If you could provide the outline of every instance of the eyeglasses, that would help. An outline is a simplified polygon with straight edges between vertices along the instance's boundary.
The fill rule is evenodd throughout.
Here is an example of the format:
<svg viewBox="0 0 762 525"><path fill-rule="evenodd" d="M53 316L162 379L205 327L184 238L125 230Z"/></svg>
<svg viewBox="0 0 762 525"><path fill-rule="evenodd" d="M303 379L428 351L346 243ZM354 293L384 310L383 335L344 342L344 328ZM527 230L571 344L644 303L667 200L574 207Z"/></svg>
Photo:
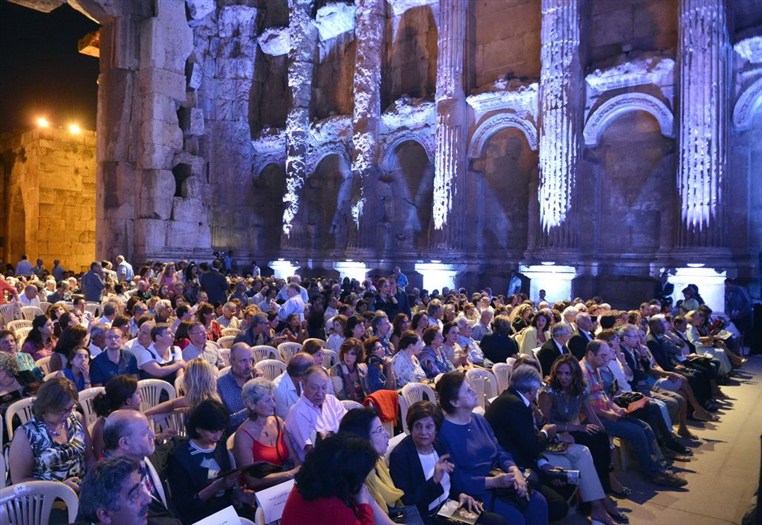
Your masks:
<svg viewBox="0 0 762 525"><path fill-rule="evenodd" d="M381 427L378 428L370 432L371 435L381 435L387 433L385 428Z"/></svg>

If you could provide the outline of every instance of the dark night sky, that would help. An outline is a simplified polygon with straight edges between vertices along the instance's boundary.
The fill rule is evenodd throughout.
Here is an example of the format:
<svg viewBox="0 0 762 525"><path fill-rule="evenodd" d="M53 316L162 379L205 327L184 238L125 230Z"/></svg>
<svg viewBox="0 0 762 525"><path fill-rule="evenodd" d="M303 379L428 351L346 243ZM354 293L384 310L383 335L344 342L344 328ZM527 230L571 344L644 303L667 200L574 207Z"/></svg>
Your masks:
<svg viewBox="0 0 762 525"><path fill-rule="evenodd" d="M32 127L37 116L44 114L53 126L64 126L74 120L86 129L95 130L97 98L98 59L77 53L77 41L84 35L97 29L99 25L66 5L46 14L0 0L0 132L23 130Z"/></svg>

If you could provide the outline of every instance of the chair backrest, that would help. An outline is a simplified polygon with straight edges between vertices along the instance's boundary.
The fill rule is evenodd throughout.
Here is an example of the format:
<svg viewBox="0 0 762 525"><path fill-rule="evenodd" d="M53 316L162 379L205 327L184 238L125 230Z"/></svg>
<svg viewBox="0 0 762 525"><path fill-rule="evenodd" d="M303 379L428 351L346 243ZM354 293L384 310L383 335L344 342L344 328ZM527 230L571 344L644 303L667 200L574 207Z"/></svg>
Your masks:
<svg viewBox="0 0 762 525"><path fill-rule="evenodd" d="M24 319L20 320L13 320L7 323L6 328L7 330L15 332L20 329L25 328L32 328L32 321Z"/></svg>
<svg viewBox="0 0 762 525"><path fill-rule="evenodd" d="M23 318L27 320L33 321L35 317L39 316L43 314L42 310L36 306L22 306L21 311Z"/></svg>
<svg viewBox="0 0 762 525"><path fill-rule="evenodd" d="M356 401L350 400L341 400L341 402L347 410L348 411L357 408L363 408L362 404Z"/></svg>
<svg viewBox="0 0 762 525"><path fill-rule="evenodd" d="M101 308L100 304L91 302L87 302L85 305L85 311L89 312L95 318L99 317L101 312Z"/></svg>
<svg viewBox="0 0 762 525"><path fill-rule="evenodd" d="M218 378L223 375L227 373L231 368L231 366L225 366L224 368L218 369L216 373Z"/></svg>
<svg viewBox="0 0 762 525"><path fill-rule="evenodd" d="M150 419L153 424L154 431L156 434L167 431L173 431L178 436L186 436L187 432L185 423L189 408L178 408L169 413L153 415Z"/></svg>
<svg viewBox="0 0 762 525"><path fill-rule="evenodd" d="M242 332L241 330L237 328L233 328L227 327L229 328L222 328L221 333L222 337L231 336L235 337L243 333Z"/></svg>
<svg viewBox="0 0 762 525"><path fill-rule="evenodd" d="M223 347L218 350L219 360L222 362L223 366L229 366L230 364L230 357L231 349L226 347Z"/></svg>
<svg viewBox="0 0 762 525"><path fill-rule="evenodd" d="M60 371L55 371L46 373L43 378L43 382L46 382L62 374L63 373L59 370Z"/></svg>
<svg viewBox="0 0 762 525"><path fill-rule="evenodd" d="M14 416L18 416L19 420L23 424L30 420L32 416L32 405L35 398L30 397L19 400L11 404L7 409L5 415L5 422L9 443L13 436L14 432L13 423Z"/></svg>
<svg viewBox="0 0 762 525"><path fill-rule="evenodd" d="M290 342L285 342L278 345L277 349L280 355L280 359L287 364L291 357L300 351L302 347L302 343Z"/></svg>
<svg viewBox="0 0 762 525"><path fill-rule="evenodd" d="M50 363L51 356L47 356L35 361L35 365L44 373L42 374L46 374L50 372Z"/></svg>
<svg viewBox="0 0 762 525"><path fill-rule="evenodd" d="M32 327L26 327L22 328L15 329L15 334L17 342L19 349L24 345L25 340L32 329Z"/></svg>
<svg viewBox="0 0 762 525"><path fill-rule="evenodd" d="M282 361L271 359L266 359L256 363L254 366L256 369L261 371L266 378L272 381L279 375L286 371L286 364Z"/></svg>
<svg viewBox="0 0 762 525"><path fill-rule="evenodd" d="M21 319L22 315L17 302L0 305L0 312L2 315L6 324L16 319Z"/></svg>
<svg viewBox="0 0 762 525"><path fill-rule="evenodd" d="M4 523L16 525L45 525L49 523L52 506L56 499L61 499L66 503L69 523L75 522L79 504L77 494L65 484L57 481L29 481L0 489L0 523Z"/></svg>
<svg viewBox="0 0 762 525"><path fill-rule="evenodd" d="M318 342L322 348L326 348L327 344L325 340L318 338L308 338L302 343L305 344L309 341L310 342Z"/></svg>
<svg viewBox="0 0 762 525"><path fill-rule="evenodd" d="M167 397L164 401L176 398L176 392L174 387L166 381L159 379L145 379L138 381L138 389L141 394L142 400L140 409L143 412L159 404L162 399L162 393L166 393Z"/></svg>
<svg viewBox="0 0 762 525"><path fill-rule="evenodd" d="M41 301L40 304L40 308L43 312L44 315L45 313L46 315L47 311L51 305L51 303L46 301Z"/></svg>
<svg viewBox="0 0 762 525"><path fill-rule="evenodd" d="M504 391L508 388L512 366L506 363L495 363L492 368L492 371L495 376L497 383L497 395L501 394Z"/></svg>
<svg viewBox="0 0 762 525"><path fill-rule="evenodd" d="M184 380L184 375L182 374L178 374L174 382L174 386L176 391L176 395L179 397L185 395Z"/></svg>
<svg viewBox="0 0 762 525"><path fill-rule="evenodd" d="M232 336L226 336L220 337L217 341L217 342L221 349L228 349L232 348L235 338L235 336L230 335Z"/></svg>
<svg viewBox="0 0 762 525"><path fill-rule="evenodd" d="M85 424L89 428L96 420L98 416L95 412L93 405L93 400L99 393L105 393L105 387L100 386L98 387L93 387L85 389L79 392L78 397L79 403L84 415Z"/></svg>
<svg viewBox="0 0 762 525"><path fill-rule="evenodd" d="M409 433L406 420L408 410L411 405L418 401L427 400L433 403L437 404L436 392L428 385L422 383L412 382L403 386L400 395L400 410L403 432Z"/></svg>
<svg viewBox="0 0 762 525"><path fill-rule="evenodd" d="M280 356L276 348L268 345L257 345L252 348L252 356L255 362L258 362L267 359L272 359L279 360Z"/></svg>
<svg viewBox="0 0 762 525"><path fill-rule="evenodd" d="M329 368L339 362L339 357L337 352L333 350L327 348L323 348L323 352L324 356L323 361L323 367Z"/></svg>
<svg viewBox="0 0 762 525"><path fill-rule="evenodd" d="M466 373L466 377L472 387L476 392L479 405L482 409L486 409L487 400L497 396L497 380L492 372L484 369L469 369Z"/></svg>

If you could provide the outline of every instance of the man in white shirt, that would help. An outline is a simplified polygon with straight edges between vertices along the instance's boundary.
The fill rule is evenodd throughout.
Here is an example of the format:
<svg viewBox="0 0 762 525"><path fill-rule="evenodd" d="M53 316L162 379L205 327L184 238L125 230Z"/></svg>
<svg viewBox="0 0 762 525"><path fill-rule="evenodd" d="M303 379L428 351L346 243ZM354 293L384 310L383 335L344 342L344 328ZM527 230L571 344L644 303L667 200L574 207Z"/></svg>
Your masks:
<svg viewBox="0 0 762 525"><path fill-rule="evenodd" d="M40 307L39 290L34 284L30 284L25 287L24 292L20 295L19 300L21 306L31 306Z"/></svg>
<svg viewBox="0 0 762 525"><path fill-rule="evenodd" d="M285 424L289 438L300 462L304 461L306 454L314 447L318 433L325 434L338 431L340 422L347 411L343 404L334 396L328 393L328 384L330 380L324 369L316 365L309 368L305 374L302 382L303 390L300 399L290 408Z"/></svg>
<svg viewBox="0 0 762 525"><path fill-rule="evenodd" d="M285 322L289 316L294 313L299 314L300 322L304 320L304 313L305 303L300 293L300 286L295 283L289 283L286 288L286 293L288 298L278 311L278 318L280 322Z"/></svg>
<svg viewBox="0 0 762 525"><path fill-rule="evenodd" d="M275 415L285 420L288 415L289 410L298 400L301 394L301 381L303 376L309 368L315 365L313 356L304 352L299 352L292 357L289 361L285 372L274 379L275 389L274 395L275 405Z"/></svg>
<svg viewBox="0 0 762 525"><path fill-rule="evenodd" d="M218 350L212 345L207 344L207 333L203 324L199 322L194 322L188 332L190 343L182 352L183 360L187 362L197 357L201 357L211 364L214 368L220 368L220 359Z"/></svg>
<svg viewBox="0 0 762 525"><path fill-rule="evenodd" d="M479 322L473 327L471 337L476 341L480 341L486 335L492 333L491 323L493 318L493 314L491 310L483 310L481 313Z"/></svg>
<svg viewBox="0 0 762 525"><path fill-rule="evenodd" d="M117 268L116 272L118 280L118 282L126 282L131 283L134 277L134 272L133 268L130 263L126 261L123 255L119 255L116 259L117 264Z"/></svg>

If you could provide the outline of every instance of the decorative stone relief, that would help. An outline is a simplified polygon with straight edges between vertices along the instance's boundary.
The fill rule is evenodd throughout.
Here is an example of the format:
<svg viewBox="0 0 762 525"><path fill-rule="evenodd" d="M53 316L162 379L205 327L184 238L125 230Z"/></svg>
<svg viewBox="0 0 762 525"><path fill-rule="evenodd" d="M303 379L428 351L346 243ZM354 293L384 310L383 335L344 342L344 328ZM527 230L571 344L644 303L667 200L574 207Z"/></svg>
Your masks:
<svg viewBox="0 0 762 525"><path fill-rule="evenodd" d="M623 114L632 111L644 111L652 115L658 122L663 135L671 138L675 137L673 126L674 117L671 111L664 102L651 95L643 93L627 93L610 98L594 111L588 119L583 132L585 146L596 146L599 142L601 136L610 123Z"/></svg>
<svg viewBox="0 0 762 525"><path fill-rule="evenodd" d="M762 78L760 78L743 91L736 102L733 114L733 122L737 130L744 131L751 128L752 120L753 116L762 105Z"/></svg>
<svg viewBox="0 0 762 525"><path fill-rule="evenodd" d="M500 81L490 84L489 89L470 95L466 100L468 104L474 111L474 117L477 121L489 112L498 111L509 111L536 120L538 111L538 93L539 83L524 83L514 79L512 82Z"/></svg>
<svg viewBox="0 0 762 525"><path fill-rule="evenodd" d="M762 63L762 36L750 36L752 37L745 38L736 43L734 47L735 52L743 59L753 64L757 64Z"/></svg>
<svg viewBox="0 0 762 525"><path fill-rule="evenodd" d="M526 138L528 144L531 150L536 151L538 147L538 134L536 126L533 121L515 114L506 112L491 116L481 123L473 134L469 143L468 154L470 158L478 158L482 156L483 150L485 145L491 136L502 129L509 128L515 128L521 131Z"/></svg>

